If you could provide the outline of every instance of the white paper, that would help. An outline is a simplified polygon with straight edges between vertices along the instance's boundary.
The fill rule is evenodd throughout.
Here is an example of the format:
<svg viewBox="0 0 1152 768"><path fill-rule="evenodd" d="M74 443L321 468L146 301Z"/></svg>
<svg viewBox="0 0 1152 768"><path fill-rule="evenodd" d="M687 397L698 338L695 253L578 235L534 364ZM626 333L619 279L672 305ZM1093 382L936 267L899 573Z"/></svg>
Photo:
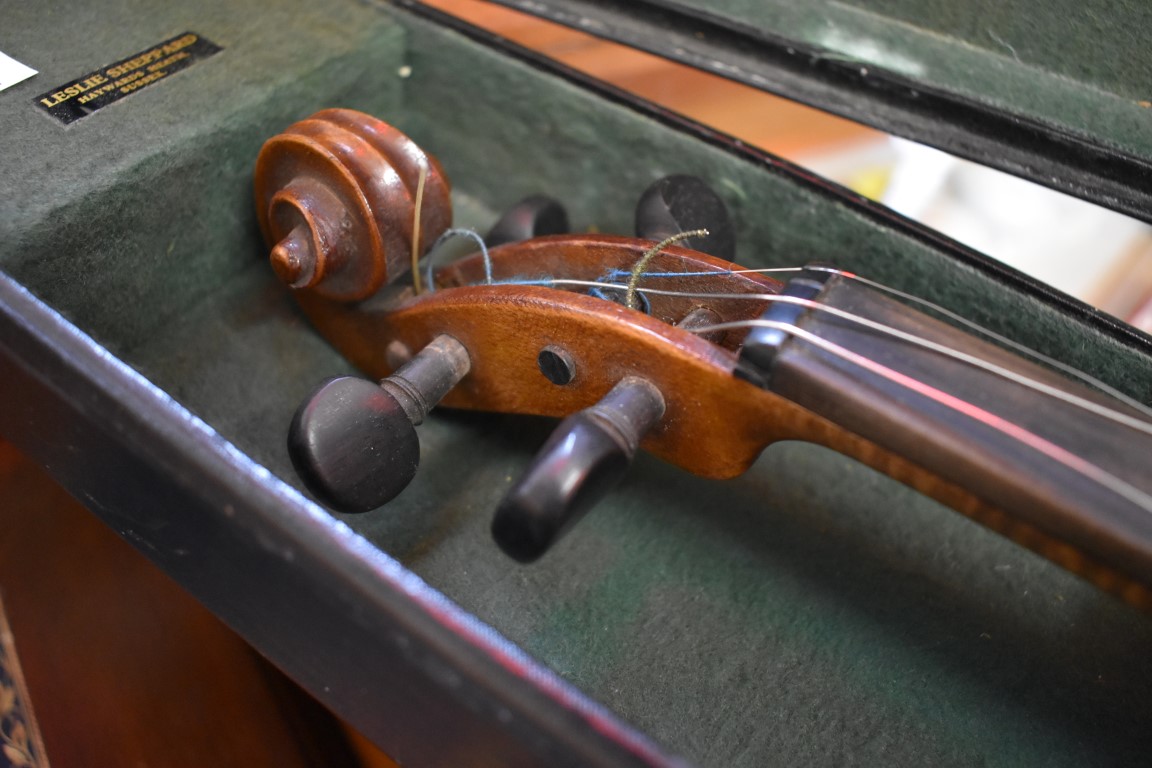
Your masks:
<svg viewBox="0 0 1152 768"><path fill-rule="evenodd" d="M0 92L35 75L37 71L13 59L0 51Z"/></svg>

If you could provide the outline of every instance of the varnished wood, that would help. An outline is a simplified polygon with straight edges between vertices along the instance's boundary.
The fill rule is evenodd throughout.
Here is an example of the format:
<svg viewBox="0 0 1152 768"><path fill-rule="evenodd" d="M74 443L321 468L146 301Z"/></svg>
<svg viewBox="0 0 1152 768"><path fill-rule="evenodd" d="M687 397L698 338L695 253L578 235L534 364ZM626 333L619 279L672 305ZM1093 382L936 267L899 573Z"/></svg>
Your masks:
<svg viewBox="0 0 1152 768"><path fill-rule="evenodd" d="M797 323L801 331L853 353L854 360L796 337L777 355L769 386L781 395L918 463L1006 512L1016 520L1068 546L1041 545L1049 557L1072 571L1086 572L1088 559L1103 562L1145 584L1152 584L1152 478L1148 470L1152 439L1144 415L1123 403L924 315L853 281L833 277L819 297L820 307L860 316L1022 377L1027 385L971 363L850 322L822 310L805 313ZM1140 429L1036 389L1037 385L1135 420Z"/></svg>
<svg viewBox="0 0 1152 768"><path fill-rule="evenodd" d="M698 475L720 478L734 477L746 470L768 443L803 435L808 416L786 402L733 377L734 353L669 324L703 302L697 299L652 296L652 317L582 293L525 285L474 285L427 293L394 307L350 306L305 293L299 299L313 322L359 367L379 379L393 372L379 339L399 342L415 352L443 332L454 337L469 349L473 370L442 403L448 407L561 417L595 404L626 374L646 378L664 392L668 410L643 444L647 450ZM573 264L562 274L593 281L608 270L629 267L652 244L628 238L560 236L497 248L492 255L496 276L558 272L569 259ZM546 345L564 348L576 363L576 378L564 387L553 384L537 369L537 355ZM727 270L727 263L682 249L672 249L653 260L652 271ZM739 293L775 292L776 282L753 275L728 275L717 287ZM765 302L720 301L708 305L726 320L752 317ZM480 267L473 261L446 270L440 283L472 278Z"/></svg>
<svg viewBox="0 0 1152 768"><path fill-rule="evenodd" d="M33 711L42 732L48 763L55 768L103 768L237 766L300 767L394 765L368 745L358 744L354 754L337 720L265 661L202 606L71 497L31 461L0 440L0 586Z"/></svg>
<svg viewBox="0 0 1152 768"><path fill-rule="evenodd" d="M418 194L422 200L417 246L422 253L449 225L452 214L449 184L437 160L392 126L356 110L328 109L296 123L266 142L258 156L255 173L256 208L261 229L272 251L270 260L283 281L293 287L306 288L335 300L350 301L366 298L387 282L408 270L415 233L415 202Z"/></svg>
<svg viewBox="0 0 1152 768"><path fill-rule="evenodd" d="M656 385L666 398L666 414L643 442L644 449L692 473L724 479L744 472L768 444L782 440L801 440L822 445L881 471L983 523L1139 606L1152 606L1146 585L1057 536L1040 521L1009 516L980 495L923 468L906 453L899 455L781 395L754 386L732 375L741 333L718 347L674 325L692 310L703 305L726 321L754 318L767 302L651 295L651 316L573 290L515 284L482 284L485 268L477 255L439 271L439 290L416 297L402 291L390 301L349 306L304 293L298 297L313 323L358 366L377 378L390 374L392 367L381 338L416 351L441 333L453 336L465 345L473 362L472 371L444 402L447 407L562 417L595 404L625 375L641 376ZM627 270L651 245L643 241L607 236L559 236L496 248L491 255L495 282L515 276L561 275L578 280L596 280L612 270ZM651 273L717 271L716 278L647 279L646 285L674 287L692 293L774 293L779 284L763 276L734 272L740 268L684 249L670 248L650 263ZM568 385L554 385L537 370L536 357L546 345L564 349L576 361L577 377Z"/></svg>
<svg viewBox="0 0 1152 768"><path fill-rule="evenodd" d="M725 298L722 294L769 294L779 291L779 283L701 254L670 246L648 263L643 281L688 295L645 294L648 315L604 299L614 291L556 284L552 278L622 284L652 244L629 238L572 235L543 238L496 248L486 264L478 254L437 272L436 289L415 296L413 288L394 284L359 303L347 302L378 283L376 278L350 291L331 291L320 281L303 282L281 264L285 243L264 224L280 278L301 290L297 298L316 326L360 368L380 379L439 335L452 336L468 350L472 370L443 401L447 407L562 417L592 406L628 375L645 379L660 389L666 404L664 415L643 441L643 448L684 469L705 477L728 478L744 472L770 442L793 439L820 444L876 468L1008 534L1050 558L1138 604L1148 605L1147 587L1152 583L1152 535L1115 490L1098 488L1057 461L1049 464L985 428L983 440L1006 462L983 461L984 475L971 474L982 443L972 438L973 425L934 405L913 408L914 429L905 429L891 410L909 399L902 391L889 396L883 409L845 397L855 408L840 407L837 395L853 395L853 371L840 372L844 360L804 357L805 345L793 341L779 380L762 389L735 376L736 352L747 332L727 331L716 344L677 326L702 308L722 321L750 320L762 313L767 299ZM332 187L346 200L357 183L377 207L396 206L379 220L404 220L411 211L411 197L380 195L352 160L356 152L341 152ZM278 139L270 140L257 170L258 202L270 201L273 214L283 193L276 184L299 185L300 175L276 166ZM981 357L1003 354L907 310L914 332L947 336L946 344ZM575 362L575 377L563 384L552 383L537 367L538 354L547 347L561 350ZM1017 463L1036 473L1061 472L1077 500L1062 504L1058 488L1037 494ZM1073 408L1066 414L1086 443L1097 446L1088 463L1116 455L1101 451L1097 420ZM955 399L1000 392L999 379L985 375L967 383L972 392L954 391ZM389 158L406 154L384 143L370 143L373 163L388 171ZM340 111L338 123L374 127L379 120ZM425 215L443 221L447 202L434 198ZM909 347L883 352L920 360L925 350ZM292 133L325 135L311 120L298 124ZM1091 508L1104 494L1111 506L1100 516ZM1136 465L1114 461L1128 482ZM320 233L332 225L318 217L308 225ZM1022 369L1031 378L1048 376L1035 367ZM867 333L852 342L869 348ZM339 258L354 261L361 256L351 251ZM920 458L919 438L929 450ZM1074 441L1059 450L1076 450Z"/></svg>

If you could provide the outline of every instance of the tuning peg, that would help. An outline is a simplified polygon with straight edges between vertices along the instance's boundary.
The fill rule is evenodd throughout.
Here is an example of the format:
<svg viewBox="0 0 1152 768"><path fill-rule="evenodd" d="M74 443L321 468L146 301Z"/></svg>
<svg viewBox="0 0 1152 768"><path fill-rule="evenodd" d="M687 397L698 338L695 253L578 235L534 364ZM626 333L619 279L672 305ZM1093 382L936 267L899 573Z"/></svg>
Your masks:
<svg viewBox="0 0 1152 768"><path fill-rule="evenodd" d="M559 201L544 195L533 195L522 200L505 212L489 231L484 239L489 247L526 240L544 235L563 234L570 231L566 210Z"/></svg>
<svg viewBox="0 0 1152 768"><path fill-rule="evenodd" d="M492 526L493 537L504 552L520 562L532 562L541 556L621 479L631 462L642 438L659 420L666 408L659 390L648 381L637 377L627 377L620 382L598 403L565 419L550 437L526 472L506 496L497 510Z"/></svg>
<svg viewBox="0 0 1152 768"><path fill-rule="evenodd" d="M355 377L337 377L324 382L300 405L289 428L288 449L294 467L307 488L325 504L340 512L365 512L385 504L399 494L412 480L419 464L420 450L415 426L421 424L429 411L470 371L470 360L465 347L449 335L440 335L392 375L377 384Z"/></svg>
<svg viewBox="0 0 1152 768"><path fill-rule="evenodd" d="M735 234L727 208L722 200L707 183L697 177L688 175L672 175L659 179L640 196L635 213L635 228L638 237L660 242L673 235L698 229L708 229L709 235L682 241L681 245L730 261L735 259Z"/></svg>

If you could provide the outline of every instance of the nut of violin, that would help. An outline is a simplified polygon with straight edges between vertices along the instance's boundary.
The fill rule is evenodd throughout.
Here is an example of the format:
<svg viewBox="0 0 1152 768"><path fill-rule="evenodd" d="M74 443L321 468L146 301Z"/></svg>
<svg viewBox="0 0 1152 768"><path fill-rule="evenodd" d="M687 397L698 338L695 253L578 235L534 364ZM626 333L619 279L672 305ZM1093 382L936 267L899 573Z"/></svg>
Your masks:
<svg viewBox="0 0 1152 768"><path fill-rule="evenodd" d="M438 162L396 129L364 113L330 108L299 122L265 143L256 162L255 193L260 226L270 250L270 259L277 276L291 288L312 291L328 298L343 301L363 300L410 269L416 217L415 205L421 174L424 180L417 247L422 254L450 224L452 215L449 184Z"/></svg>

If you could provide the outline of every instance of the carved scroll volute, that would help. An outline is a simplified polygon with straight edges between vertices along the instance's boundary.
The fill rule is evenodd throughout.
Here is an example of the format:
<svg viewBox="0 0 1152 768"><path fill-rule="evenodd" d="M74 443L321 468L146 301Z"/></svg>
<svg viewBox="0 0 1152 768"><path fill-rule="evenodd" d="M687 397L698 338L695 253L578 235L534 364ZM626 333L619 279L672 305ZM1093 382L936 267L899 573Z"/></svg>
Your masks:
<svg viewBox="0 0 1152 768"><path fill-rule="evenodd" d="M305 289L338 301L358 301L373 295L382 285L409 271L412 246L415 204L421 171L425 173L418 248L422 254L451 223L450 186L438 162L398 130L368 115L351 110L329 108L295 124L265 143L256 162L255 195L260 225L269 248L272 266L282 281L294 289Z"/></svg>

